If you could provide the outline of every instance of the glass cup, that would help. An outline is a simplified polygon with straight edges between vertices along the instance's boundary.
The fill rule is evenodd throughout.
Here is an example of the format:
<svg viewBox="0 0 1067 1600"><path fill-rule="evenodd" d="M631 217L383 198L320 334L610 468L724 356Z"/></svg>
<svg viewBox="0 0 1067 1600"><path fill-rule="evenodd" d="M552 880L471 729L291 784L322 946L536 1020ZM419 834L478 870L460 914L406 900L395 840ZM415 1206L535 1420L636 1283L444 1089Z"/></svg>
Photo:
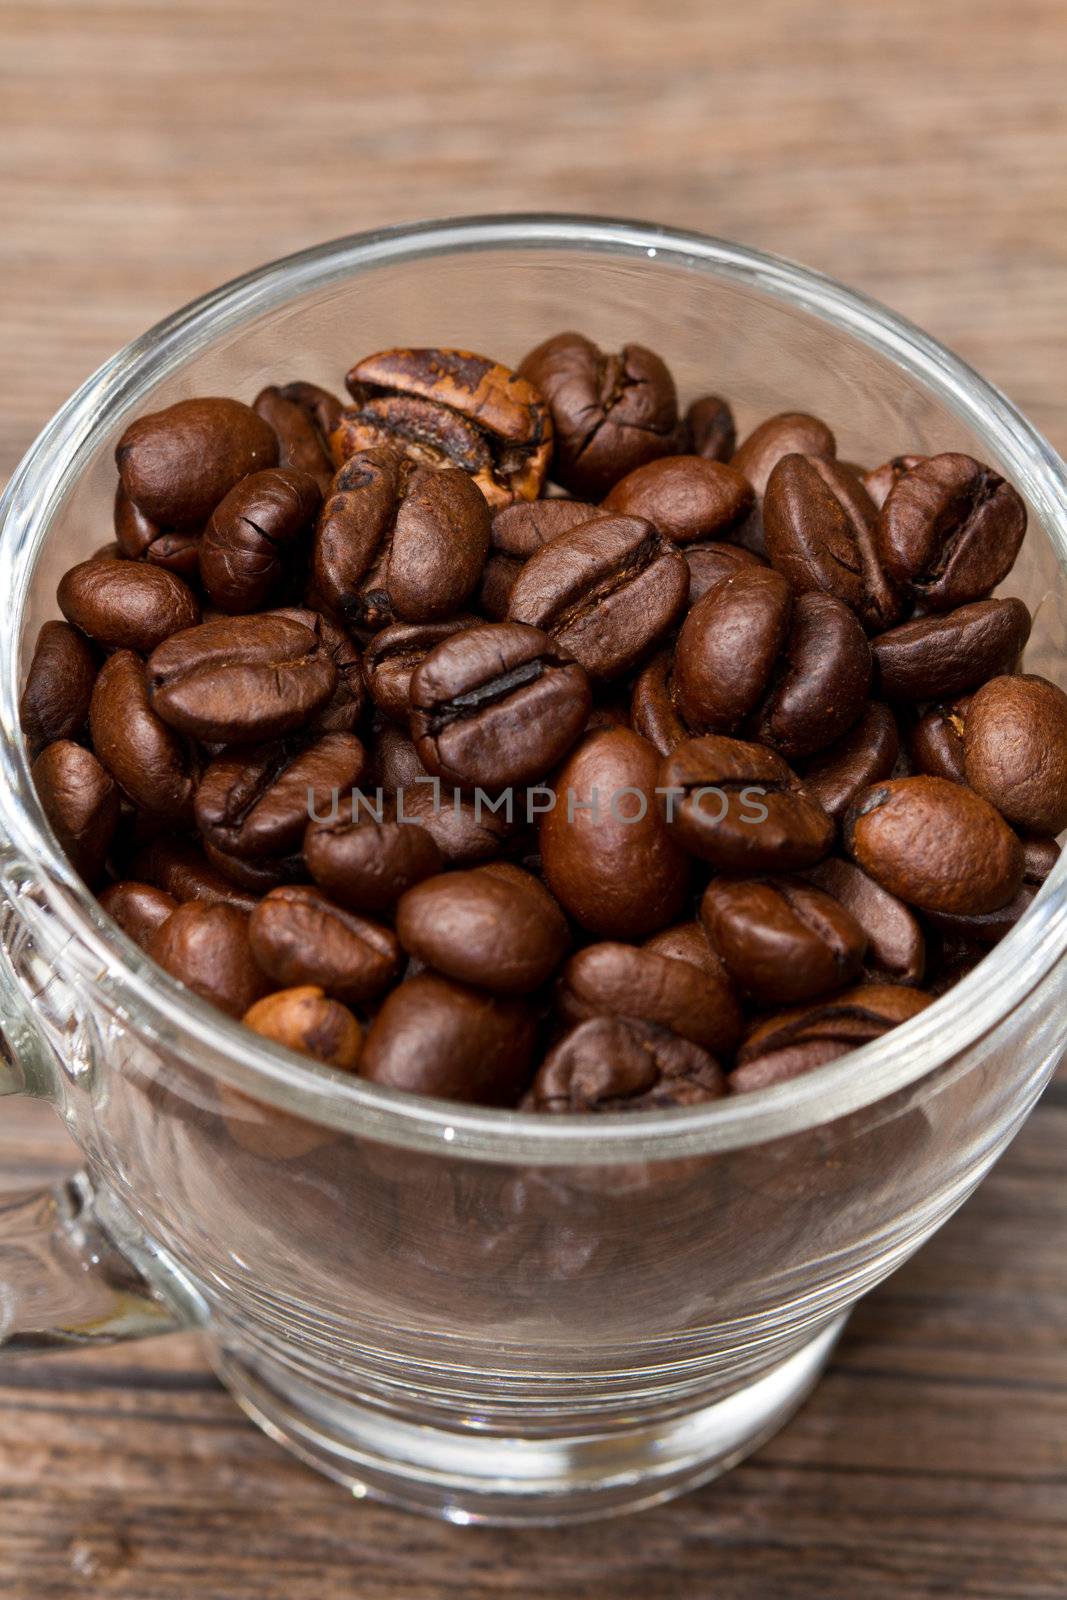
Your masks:
<svg viewBox="0 0 1067 1600"><path fill-rule="evenodd" d="M1067 865L1059 866L1021 923L958 988L882 1040L791 1083L700 1109L590 1118L542 1117L405 1097L317 1065L257 1038L176 986L109 920L63 858L34 795L16 715L20 678L63 571L106 539L114 484L113 445L132 416L198 393L252 397L265 382L309 377L333 389L356 356L400 343L471 347L508 362L560 327L578 327L609 349L635 339L664 353L686 400L711 388L732 398L743 428L780 408L815 411L837 428L841 456L871 466L898 452L963 449L998 467L1029 500L1032 530L1008 586L1035 610L1029 669L1063 678L1067 477L1057 456L1003 397L925 334L824 277L721 241L637 224L561 217L492 217L397 229L341 240L266 267L200 299L127 347L85 384L44 431L13 478L1 508L0 590L10 611L0 650L0 984L3 1087L52 1099L86 1156L83 1174L55 1192L10 1198L0 1214L0 1336L10 1353L201 1327L223 1381L269 1434L353 1490L461 1521L559 1521L643 1506L724 1471L782 1425L814 1384L852 1303L912 1253L964 1200L1027 1116L1067 1042Z"/></svg>

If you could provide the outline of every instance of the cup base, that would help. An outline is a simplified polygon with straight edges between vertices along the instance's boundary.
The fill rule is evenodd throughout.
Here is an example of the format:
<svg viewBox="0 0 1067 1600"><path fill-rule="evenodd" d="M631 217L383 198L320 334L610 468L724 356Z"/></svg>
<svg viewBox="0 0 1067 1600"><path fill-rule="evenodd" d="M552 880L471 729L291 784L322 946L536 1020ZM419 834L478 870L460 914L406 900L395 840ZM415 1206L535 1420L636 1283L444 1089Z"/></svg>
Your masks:
<svg viewBox="0 0 1067 1600"><path fill-rule="evenodd" d="M273 1362L253 1362L217 1346L212 1355L218 1375L247 1414L271 1437L314 1468L344 1485L357 1498L371 1498L459 1524L556 1525L631 1512L670 1499L729 1470L779 1430L811 1392L844 1325L842 1316L777 1367L728 1397L663 1422L635 1429L540 1439L505 1437L471 1428L451 1430L411 1423L345 1400L296 1378Z"/></svg>

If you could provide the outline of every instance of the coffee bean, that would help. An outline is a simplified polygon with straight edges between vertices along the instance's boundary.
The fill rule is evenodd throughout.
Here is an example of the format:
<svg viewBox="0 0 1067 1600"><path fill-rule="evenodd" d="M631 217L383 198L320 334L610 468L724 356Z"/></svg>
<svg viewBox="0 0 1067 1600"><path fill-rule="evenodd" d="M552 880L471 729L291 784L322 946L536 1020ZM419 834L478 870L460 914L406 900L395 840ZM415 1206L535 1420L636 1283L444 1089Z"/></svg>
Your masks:
<svg viewBox="0 0 1067 1600"><path fill-rule="evenodd" d="M790 1080L883 1036L886 1032L918 1014L931 1003L932 996L907 987L866 984L808 1006L799 1007L767 1020L753 1031L737 1056L738 1064L730 1074L729 1086L732 1093L750 1092Z"/></svg>
<svg viewBox="0 0 1067 1600"><path fill-rule="evenodd" d="M119 795L112 778L92 753L69 740L59 740L48 745L33 762L31 774L42 807L61 845L79 874L91 885L99 878L119 820Z"/></svg>
<svg viewBox="0 0 1067 1600"><path fill-rule="evenodd" d="M242 479L216 506L200 543L199 570L205 591L212 604L227 613L246 614L266 606L294 569L321 503L321 490L315 479L305 472L290 468L277 468L254 473Z"/></svg>
<svg viewBox="0 0 1067 1600"><path fill-rule="evenodd" d="M136 507L126 494L120 482L116 492L114 507L114 525L117 548L115 554L165 568L183 580L195 581L199 573L199 533L162 529Z"/></svg>
<svg viewBox="0 0 1067 1600"><path fill-rule="evenodd" d="M714 735L690 739L660 765L659 786L671 836L689 852L727 872L791 871L814 863L829 851L834 827L826 813L809 797L795 773L776 753L760 745Z"/></svg>
<svg viewBox="0 0 1067 1600"><path fill-rule="evenodd" d="M259 899L278 886L290 883L306 881L307 875L301 853L295 852L282 856L253 859L238 856L224 850L208 839L203 840L203 849L208 864L219 872L232 884L247 891Z"/></svg>
<svg viewBox="0 0 1067 1600"><path fill-rule="evenodd" d="M545 632L515 622L483 625L454 635L435 646L413 672L410 683L412 739L426 768L454 785L495 790L540 778L561 760L582 731L592 703L586 671Z"/></svg>
<svg viewBox="0 0 1067 1600"><path fill-rule="evenodd" d="M763 698L779 657L786 644L792 610L792 593L787 579L769 567L744 568L711 588L689 611L676 646L673 680L677 706L685 723L694 731L730 733L738 729Z"/></svg>
<svg viewBox="0 0 1067 1600"><path fill-rule="evenodd" d="M516 1104L528 1082L535 1035L532 1011L525 1000L492 996L430 973L408 979L387 996L368 1033L359 1070L364 1077L383 1086L469 1103L506 1106Z"/></svg>
<svg viewBox="0 0 1067 1600"><path fill-rule="evenodd" d="M130 649L146 655L177 631L191 628L199 619L199 607L190 589L178 577L159 568L123 560L95 559L76 565L61 578L57 594L59 605L68 621L106 649Z"/></svg>
<svg viewBox="0 0 1067 1600"><path fill-rule="evenodd" d="M130 880L124 880L108 886L99 896L101 907L134 942L146 948L152 936L177 908L178 902L174 897L151 885Z"/></svg>
<svg viewBox="0 0 1067 1600"><path fill-rule="evenodd" d="M563 1020L574 1024L598 1016L625 1016L656 1025L717 1055L732 1053L740 1037L742 1026L741 1012L727 979L691 962L621 943L601 943L588 946L571 957L561 975L557 1003Z"/></svg>
<svg viewBox="0 0 1067 1600"><path fill-rule="evenodd" d="M524 1102L524 1109L550 1113L643 1111L704 1104L719 1099L725 1092L726 1080L714 1057L697 1045L655 1025L634 1018L613 1016L593 1018L571 1029L547 1055Z"/></svg>
<svg viewBox="0 0 1067 1600"><path fill-rule="evenodd" d="M858 923L867 939L865 971L871 982L917 984L922 982L925 966L925 941L919 922L905 904L852 863L836 857L828 857L805 872L804 877L839 903Z"/></svg>
<svg viewBox="0 0 1067 1600"><path fill-rule="evenodd" d="M46 745L58 740L78 740L86 729L90 702L99 664L98 654L89 641L65 622L50 621L43 624L38 636L20 702L20 721L32 754L36 755Z"/></svg>
<svg viewBox="0 0 1067 1600"><path fill-rule="evenodd" d="M762 567L766 565L762 557L751 551L738 545L718 544L690 544L683 551L690 574L689 599L690 607L694 606L720 579L735 575L741 568Z"/></svg>
<svg viewBox="0 0 1067 1600"><path fill-rule="evenodd" d="M304 380L295 380L280 386L279 393L283 399L297 405L306 413L323 439L328 440L339 424L343 409L342 402L335 394L315 383Z"/></svg>
<svg viewBox="0 0 1067 1600"><path fill-rule="evenodd" d="M706 395L698 398L691 403L685 415L685 430L694 453L710 460L729 462L736 449L736 430L734 416L728 401L718 395Z"/></svg>
<svg viewBox="0 0 1067 1600"><path fill-rule="evenodd" d="M684 606L688 589L688 568L678 549L641 518L607 515L572 528L526 562L514 582L509 603L509 618L547 631L561 647L570 652L594 679L617 678L637 664L671 628Z"/></svg>
<svg viewBox="0 0 1067 1600"><path fill-rule="evenodd" d="M278 857L299 850L310 816L328 815L333 807L348 799L361 778L366 762L365 750L354 734L327 734L307 746L287 746L284 742L219 757L208 766L196 792L195 819L206 841L227 854L245 858Z"/></svg>
<svg viewBox="0 0 1067 1600"><path fill-rule="evenodd" d="M416 824L428 833L438 848L442 865L455 868L479 865L499 856L523 815L524 795L513 796L510 814L507 807L510 790L495 798L479 793L472 797L464 795L461 790L441 784L435 789L431 783L417 783L396 797L398 806L408 825Z"/></svg>
<svg viewBox="0 0 1067 1600"><path fill-rule="evenodd" d="M384 628L371 639L364 656L364 667L368 689L376 707L383 715L407 729L410 712L410 686L412 674L433 648L443 640L478 625L480 619L473 615L461 615L444 621L428 623L397 623Z"/></svg>
<svg viewBox="0 0 1067 1600"><path fill-rule="evenodd" d="M167 529L197 529L203 526L220 500L242 478L278 462L278 442L269 424L243 403L227 398L198 398L180 401L160 411L140 417L127 428L116 447L116 459L123 487L132 502L154 522Z"/></svg>
<svg viewBox="0 0 1067 1600"><path fill-rule="evenodd" d="M651 521L661 534L680 545L700 540L724 538L750 514L756 500L751 485L736 469L698 455L676 455L649 462L626 475L615 484L603 503L605 509Z"/></svg>
<svg viewBox="0 0 1067 1600"><path fill-rule="evenodd" d="M601 730L586 737L562 767L554 787L555 805L540 821L540 842L545 880L565 910L590 932L608 939L643 938L677 918L686 897L690 867L672 829L666 826L655 801L660 762L652 745L626 728Z"/></svg>
<svg viewBox="0 0 1067 1600"><path fill-rule="evenodd" d="M287 885L271 890L257 906L249 923L250 944L258 965L270 979L288 989L305 985L317 985L330 996L349 1005L361 1005L376 998L398 975L402 958L396 937L390 929L336 905L316 888L299 885Z"/></svg>
<svg viewBox="0 0 1067 1600"><path fill-rule="evenodd" d="M186 740L160 719L150 703L145 665L139 656L128 650L119 650L107 660L96 681L91 700L90 723L93 745L99 758L131 801L148 817L174 824L187 824L192 818L193 799L198 773L198 759Z"/></svg>
<svg viewBox="0 0 1067 1600"><path fill-rule="evenodd" d="M1039 886L1045 881L1055 866L1061 854L1061 847L1054 838L1023 838L1024 874L1024 883Z"/></svg>
<svg viewBox="0 0 1067 1600"><path fill-rule="evenodd" d="M903 455L892 458L877 468L863 475L863 484L876 508L880 511L890 492L902 476L925 461L926 457L918 455Z"/></svg>
<svg viewBox="0 0 1067 1600"><path fill-rule="evenodd" d="M781 1005L814 998L854 980L861 968L867 943L863 929L847 908L825 892L797 880L780 878L763 880L712 880L701 901L701 917L711 942L737 986L761 1005Z"/></svg>
<svg viewBox="0 0 1067 1600"><path fill-rule="evenodd" d="M410 820L398 820L396 802L384 801L380 821L365 805L345 812L335 821L310 822L305 835L304 856L313 879L330 897L351 910L374 913L390 910L408 888L442 870L443 858L437 845L427 830Z"/></svg>
<svg viewBox="0 0 1067 1600"><path fill-rule="evenodd" d="M994 677L977 690L967 706L963 740L967 781L973 789L994 805L1009 822L1027 832L1054 835L1067 826L1067 696L1059 687L1036 675Z"/></svg>
<svg viewBox="0 0 1067 1600"><path fill-rule="evenodd" d="M995 910L1011 899L1022 883L1023 861L1021 843L991 804L970 790L936 777L922 775L880 783L861 793L845 821L845 846L859 865L876 881L908 903L924 910L975 914Z"/></svg>
<svg viewBox="0 0 1067 1600"><path fill-rule="evenodd" d="M266 1163L295 1162L305 1159L320 1149L338 1143L339 1136L333 1129L284 1112L250 1098L219 1081L214 1086L220 1118L229 1138L238 1149ZM268 1030L274 1026L268 1011ZM275 1037L269 1031L266 1037Z"/></svg>
<svg viewBox="0 0 1067 1600"><path fill-rule="evenodd" d="M770 417L756 427L744 440L729 463L749 481L758 497L762 500L773 470L784 457L798 453L810 457L834 458L836 454L836 441L830 429L818 419L805 413L786 412Z"/></svg>
<svg viewBox="0 0 1067 1600"><path fill-rule="evenodd" d="M858 720L847 733L807 762L803 769L802 780L807 793L837 822L841 819L862 789L893 774L899 752L899 734L895 718L888 707L878 702L869 702Z"/></svg>
<svg viewBox="0 0 1067 1600"><path fill-rule="evenodd" d="M148 663L149 694L153 709L168 725L207 742L241 744L261 742L303 727L332 696L339 676L316 631L288 618L269 614L210 621L176 634L153 652Z"/></svg>
<svg viewBox="0 0 1067 1600"><path fill-rule="evenodd" d="M1014 597L978 601L946 614L927 616L905 623L871 640L882 693L890 700L922 701L951 699L1012 668L1028 638L1032 621L1024 603Z"/></svg>
<svg viewBox="0 0 1067 1600"><path fill-rule="evenodd" d="M720 957L709 944L706 932L699 921L690 921L664 929L647 940L642 948L653 953L673 959L687 961L717 979L725 979L725 968Z"/></svg>
<svg viewBox="0 0 1067 1600"><path fill-rule="evenodd" d="M620 478L650 460L676 453L680 439L677 394L670 372L659 356L641 345L626 344L620 353L606 355L592 341L575 332L564 332L540 344L523 359L519 374L531 382L549 405L555 432L551 477L569 492L598 502Z"/></svg>
<svg viewBox="0 0 1067 1600"><path fill-rule="evenodd" d="M320 613L304 607L274 608L271 614L299 622L319 635L322 647L336 669L337 681L334 692L307 728L308 733L353 732L361 719L366 698L363 664L358 647L342 628Z"/></svg>
<svg viewBox="0 0 1067 1600"><path fill-rule="evenodd" d="M520 561L526 561L565 532L602 514L597 506L583 501L556 498L547 500L521 501L496 512L491 522L491 547L495 551Z"/></svg>
<svg viewBox="0 0 1067 1600"><path fill-rule="evenodd" d="M325 440L340 419L341 403L334 400L335 412L332 425L325 432L321 431L310 408L289 397L278 387L271 385L260 391L253 403L253 409L271 428L278 442L278 466L308 474L315 480L321 491L325 492L333 475L333 467Z"/></svg>
<svg viewBox="0 0 1067 1600"><path fill-rule="evenodd" d="M363 1033L351 1011L337 1001L326 997L320 986L302 985L268 995L251 1006L241 1020L254 1032L285 1047L341 1070L354 1071L359 1061Z"/></svg>
<svg viewBox="0 0 1067 1600"><path fill-rule="evenodd" d="M195 900L180 905L152 935L148 945L148 954L173 977L197 994L234 1018L242 1018L252 1004L267 991L267 982L254 961L248 939L248 916L230 905L205 903Z"/></svg>
<svg viewBox="0 0 1067 1600"><path fill-rule="evenodd" d="M630 720L634 731L650 742L662 757L669 755L691 736L677 709L672 653L669 649L659 652L642 670L635 681L631 706Z"/></svg>
<svg viewBox="0 0 1067 1600"><path fill-rule="evenodd" d="M239 888L208 862L200 846L189 842L169 839L156 839L134 851L129 867L132 876L164 891L180 903L200 901L206 904L222 904L247 913L254 909L260 897Z"/></svg>
<svg viewBox="0 0 1067 1600"><path fill-rule="evenodd" d="M857 721L867 701L872 672L871 649L856 617L842 602L824 593L805 593L796 598L784 656L778 665L778 676L758 712L755 728L758 739L793 760L814 754L844 735Z"/></svg>
<svg viewBox="0 0 1067 1600"><path fill-rule="evenodd" d="M950 949L964 948L979 958L984 951L992 948L1012 930L1025 912L1029 910L1037 894L1036 886L1024 884L1009 902L993 911L974 915L928 912L927 916L935 936L941 939L942 967Z"/></svg>
<svg viewBox="0 0 1067 1600"><path fill-rule="evenodd" d="M934 706L922 715L909 734L908 747L911 762L916 772L939 777L958 783L966 783L963 737L964 720L969 697L963 697L949 704Z"/></svg>
<svg viewBox="0 0 1067 1600"><path fill-rule="evenodd" d="M543 985L564 958L571 943L566 921L556 901L533 876L507 863L496 863L473 870L451 872L427 879L405 893L397 905L397 933L405 950L446 976L500 994L525 994Z"/></svg>
<svg viewBox="0 0 1067 1600"><path fill-rule="evenodd" d="M1009 573L1021 545L1027 522L1026 506L1015 489L991 469L960 453L948 453L929 457L898 478L884 504L878 526L878 545L889 575L909 588L927 610L947 611L988 595Z"/></svg>

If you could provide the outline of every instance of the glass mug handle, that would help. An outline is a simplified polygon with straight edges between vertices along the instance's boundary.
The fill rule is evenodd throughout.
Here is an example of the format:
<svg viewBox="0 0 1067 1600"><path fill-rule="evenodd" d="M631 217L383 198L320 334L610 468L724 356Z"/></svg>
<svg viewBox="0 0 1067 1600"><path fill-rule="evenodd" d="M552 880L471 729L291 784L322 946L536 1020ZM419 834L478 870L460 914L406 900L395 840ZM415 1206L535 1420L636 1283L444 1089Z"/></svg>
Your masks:
<svg viewBox="0 0 1067 1600"><path fill-rule="evenodd" d="M48 1189L0 1193L0 1358L62 1348L96 1346L170 1332L195 1321L166 1303L101 1219L90 1177L82 1172ZM11 900L0 895L0 1097L20 1093L53 1099L57 1082L57 1063L52 1047L36 1020L10 957L10 939L26 940L27 933Z"/></svg>

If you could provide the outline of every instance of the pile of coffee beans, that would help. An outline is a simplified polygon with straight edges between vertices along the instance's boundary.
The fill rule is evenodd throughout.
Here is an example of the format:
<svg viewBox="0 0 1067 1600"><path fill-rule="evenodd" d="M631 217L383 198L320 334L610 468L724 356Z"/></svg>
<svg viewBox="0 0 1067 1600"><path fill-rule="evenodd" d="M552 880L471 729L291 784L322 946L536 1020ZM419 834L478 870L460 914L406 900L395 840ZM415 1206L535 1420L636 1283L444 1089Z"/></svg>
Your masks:
<svg viewBox="0 0 1067 1600"><path fill-rule="evenodd" d="M690 1106L786 1081L887 1033L969 971L1024 913L1059 854L1054 836L1067 825L1067 695L1019 666L1032 621L1020 599L992 595L1010 571L1026 530L1024 502L999 474L962 453L899 456L867 469L839 459L830 427L803 412L769 417L738 445L729 402L706 394L681 411L672 375L656 353L632 343L615 355L568 331L533 349L516 371L461 350L395 349L361 359L347 375L349 405L309 381L267 387L252 401L193 397L136 420L119 441L113 541L65 574L29 670L21 710L42 805L72 861L115 921L176 979L261 1035L385 1086L479 1104L557 1113Z"/></svg>

